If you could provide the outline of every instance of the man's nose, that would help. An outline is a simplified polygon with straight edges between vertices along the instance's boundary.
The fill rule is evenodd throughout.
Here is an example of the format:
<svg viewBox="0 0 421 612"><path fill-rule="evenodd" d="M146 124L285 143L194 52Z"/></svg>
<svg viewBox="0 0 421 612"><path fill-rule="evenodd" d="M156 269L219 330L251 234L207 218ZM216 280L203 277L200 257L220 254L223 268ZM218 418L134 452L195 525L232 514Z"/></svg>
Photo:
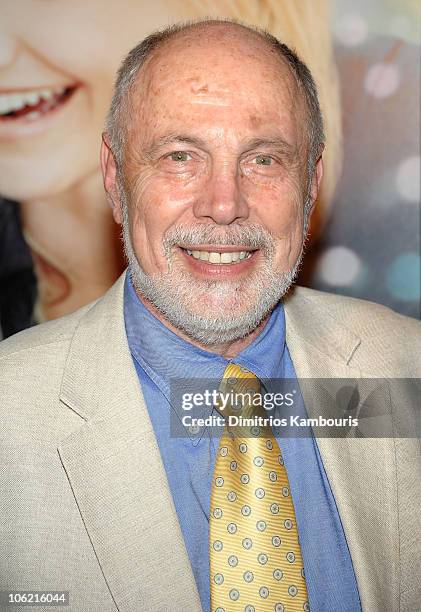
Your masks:
<svg viewBox="0 0 421 612"><path fill-rule="evenodd" d="M208 181L203 185L203 191L197 199L194 208L194 213L197 218L208 218L220 225L228 225L241 219L247 219L249 215L249 207L241 186L241 176L238 168L222 165L219 167L214 167L212 174Z"/></svg>

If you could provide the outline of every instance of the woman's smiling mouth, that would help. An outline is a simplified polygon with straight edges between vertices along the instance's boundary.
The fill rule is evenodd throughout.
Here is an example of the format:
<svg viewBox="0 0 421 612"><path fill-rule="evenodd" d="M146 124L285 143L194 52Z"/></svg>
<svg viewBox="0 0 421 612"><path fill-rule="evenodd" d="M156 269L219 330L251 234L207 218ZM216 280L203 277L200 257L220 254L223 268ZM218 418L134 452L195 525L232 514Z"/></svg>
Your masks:
<svg viewBox="0 0 421 612"><path fill-rule="evenodd" d="M44 115L54 110L66 102L73 94L77 90L77 85L70 85L54 88L48 88L20 91L13 91L0 93L0 122L16 121L22 119L29 121L35 121Z"/></svg>
<svg viewBox="0 0 421 612"><path fill-rule="evenodd" d="M45 132L62 114L66 109L75 106L69 104L70 101L81 97L77 94L82 88L79 83L66 84L28 89L18 89L0 88L0 141L7 143L17 143L28 138ZM69 115L66 120L71 120Z"/></svg>

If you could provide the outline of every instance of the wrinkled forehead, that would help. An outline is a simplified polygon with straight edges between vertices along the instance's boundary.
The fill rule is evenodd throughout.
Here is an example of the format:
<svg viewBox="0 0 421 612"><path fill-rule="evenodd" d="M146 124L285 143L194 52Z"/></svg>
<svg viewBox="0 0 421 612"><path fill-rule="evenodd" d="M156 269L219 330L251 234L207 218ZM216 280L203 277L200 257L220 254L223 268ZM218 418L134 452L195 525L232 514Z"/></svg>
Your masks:
<svg viewBox="0 0 421 612"><path fill-rule="evenodd" d="M183 99L189 99L192 103L227 106L247 102L268 112L277 108L296 110L304 104L304 99L290 68L277 50L255 33L236 27L222 27L199 29L178 34L175 38L165 42L148 59L140 71L131 91L131 102L133 107L144 111L155 110L163 105L175 105Z"/></svg>

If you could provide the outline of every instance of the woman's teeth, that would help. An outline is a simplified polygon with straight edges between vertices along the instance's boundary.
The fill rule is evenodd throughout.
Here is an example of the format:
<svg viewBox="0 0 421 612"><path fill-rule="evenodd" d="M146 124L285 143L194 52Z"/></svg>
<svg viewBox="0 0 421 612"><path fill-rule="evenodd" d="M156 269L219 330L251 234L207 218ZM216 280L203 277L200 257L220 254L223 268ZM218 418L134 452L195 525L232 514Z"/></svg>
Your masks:
<svg viewBox="0 0 421 612"><path fill-rule="evenodd" d="M242 260L247 259L252 256L252 252L248 251L230 252L225 252L221 253L217 252L200 251L192 250L185 249L187 254L198 260L205 261L209 263L216 264L226 264L237 263Z"/></svg>
<svg viewBox="0 0 421 612"><path fill-rule="evenodd" d="M64 95L70 88L60 87L55 89L46 89L31 91L0 94L0 116L11 118L24 115L29 115L32 113L40 114L40 111L44 112L51 109L63 99Z"/></svg>

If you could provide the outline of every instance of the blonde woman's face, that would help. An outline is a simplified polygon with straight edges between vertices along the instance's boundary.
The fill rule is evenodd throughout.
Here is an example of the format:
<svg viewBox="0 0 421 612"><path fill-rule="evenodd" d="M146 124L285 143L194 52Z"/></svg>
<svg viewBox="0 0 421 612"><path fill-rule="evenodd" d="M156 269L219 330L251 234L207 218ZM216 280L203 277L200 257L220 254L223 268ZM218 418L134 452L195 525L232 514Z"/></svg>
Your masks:
<svg viewBox="0 0 421 612"><path fill-rule="evenodd" d="M0 195L19 201L46 197L59 193L76 184L97 170L100 137L111 96L115 73L124 54L152 30L176 18L169 10L164 0L156 0L152 3L140 0L3 0L0 28Z"/></svg>

